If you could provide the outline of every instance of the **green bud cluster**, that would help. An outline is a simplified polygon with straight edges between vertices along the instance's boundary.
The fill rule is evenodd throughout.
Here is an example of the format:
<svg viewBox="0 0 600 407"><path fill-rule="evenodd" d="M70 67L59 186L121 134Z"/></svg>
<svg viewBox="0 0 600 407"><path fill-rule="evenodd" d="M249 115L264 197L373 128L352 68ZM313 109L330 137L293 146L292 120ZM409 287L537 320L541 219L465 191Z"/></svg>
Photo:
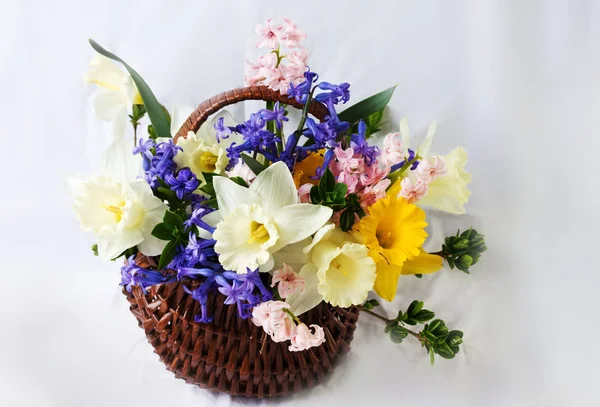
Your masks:
<svg viewBox="0 0 600 407"><path fill-rule="evenodd" d="M460 229L455 236L447 237L442 247L441 256L446 259L451 269L457 268L465 273L469 273L469 268L474 265L479 261L481 254L487 250L483 235L471 228L460 233Z"/></svg>

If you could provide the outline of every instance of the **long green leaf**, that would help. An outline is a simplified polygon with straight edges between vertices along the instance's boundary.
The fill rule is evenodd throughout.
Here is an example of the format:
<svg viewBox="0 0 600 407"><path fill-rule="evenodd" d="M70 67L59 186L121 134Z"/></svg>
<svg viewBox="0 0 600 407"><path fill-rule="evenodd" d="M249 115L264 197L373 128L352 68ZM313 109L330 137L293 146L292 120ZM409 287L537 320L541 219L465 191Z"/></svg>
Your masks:
<svg viewBox="0 0 600 407"><path fill-rule="evenodd" d="M257 175L264 171L267 167L259 162L255 159L248 155L242 153L241 157L244 162L256 176Z"/></svg>
<svg viewBox="0 0 600 407"><path fill-rule="evenodd" d="M392 96L396 86L396 85L390 88L369 97L355 104L342 112L338 115L340 120L348 122L352 124L362 119L365 119L372 114L385 108Z"/></svg>
<svg viewBox="0 0 600 407"><path fill-rule="evenodd" d="M93 49L102 55L108 58L121 63L127 70L131 76L138 90L146 108L150 120L153 126L157 137L162 137L171 138L170 126L166 115L162 107L147 84L139 74L120 58L105 49L92 39L88 40Z"/></svg>

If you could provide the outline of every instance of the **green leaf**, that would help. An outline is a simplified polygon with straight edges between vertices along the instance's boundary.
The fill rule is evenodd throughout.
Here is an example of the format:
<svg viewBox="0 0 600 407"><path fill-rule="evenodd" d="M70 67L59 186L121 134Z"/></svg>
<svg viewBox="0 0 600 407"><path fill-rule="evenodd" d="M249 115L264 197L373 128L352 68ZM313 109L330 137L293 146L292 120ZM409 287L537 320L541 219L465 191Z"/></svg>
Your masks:
<svg viewBox="0 0 600 407"><path fill-rule="evenodd" d="M182 229L183 224L183 220L177 213L170 211L167 210L164 215L163 222L166 228L167 229L171 231L176 227Z"/></svg>
<svg viewBox="0 0 600 407"><path fill-rule="evenodd" d="M157 191L161 192L162 194L170 199L177 199L177 195L176 194L173 190L166 188L158 186Z"/></svg>
<svg viewBox="0 0 600 407"><path fill-rule="evenodd" d="M389 102L392 96L396 86L394 86L369 97L355 104L342 112L338 116L339 120L354 123L361 119L365 119L372 114L385 108Z"/></svg>
<svg viewBox="0 0 600 407"><path fill-rule="evenodd" d="M334 190L336 197L342 198L344 201L344 206L345 204L345 198L348 190L348 186L346 184L342 183L337 183L335 186Z"/></svg>
<svg viewBox="0 0 600 407"><path fill-rule="evenodd" d="M247 188L248 186L248 185L244 179L238 176L234 177L231 177L230 180L231 180L237 184L239 185Z"/></svg>
<svg viewBox="0 0 600 407"><path fill-rule="evenodd" d="M250 169L255 175L258 175L267 168L267 167L248 155L242 153L241 157L244 162Z"/></svg>
<svg viewBox="0 0 600 407"><path fill-rule="evenodd" d="M155 226L151 232L152 236L156 237L161 240L169 240L173 239L172 230L168 229L167 228L164 223L160 223Z"/></svg>
<svg viewBox="0 0 600 407"><path fill-rule="evenodd" d="M201 187L200 186L200 190L211 196L216 196L216 193L214 189L214 185L211 183L207 183L209 184L206 184Z"/></svg>
<svg viewBox="0 0 600 407"><path fill-rule="evenodd" d="M170 241L165 247L160 257L158 265L158 270L162 270L171 262L175 255L177 246L179 243L179 239L175 239Z"/></svg>
<svg viewBox="0 0 600 407"><path fill-rule="evenodd" d="M429 353L430 363L433 367L434 363L434 353L433 348L429 348Z"/></svg>
<svg viewBox="0 0 600 407"><path fill-rule="evenodd" d="M408 331L404 328L398 325L396 325L391 327L389 332L390 338L394 343L401 343L408 335Z"/></svg>
<svg viewBox="0 0 600 407"><path fill-rule="evenodd" d="M435 314L434 312L427 310L424 309L414 315L413 316L413 317L416 321L420 323L424 323L434 318Z"/></svg>
<svg viewBox="0 0 600 407"><path fill-rule="evenodd" d="M98 256L98 246L95 242L90 249L93 251L94 256Z"/></svg>
<svg viewBox="0 0 600 407"><path fill-rule="evenodd" d="M415 277L420 279L424 276L422 274L414 274Z"/></svg>
<svg viewBox="0 0 600 407"><path fill-rule="evenodd" d="M367 300L363 305L364 308L370 310L372 310L375 306L379 306L381 304L375 299L370 299L372 300Z"/></svg>
<svg viewBox="0 0 600 407"><path fill-rule="evenodd" d="M213 183L213 177L217 175L217 174L205 172L202 172L202 174L207 184L209 184Z"/></svg>
<svg viewBox="0 0 600 407"><path fill-rule="evenodd" d="M335 188L336 183L335 178L330 170L326 168L326 171L321 178L319 184L319 192L322 197L326 197L328 192L333 192Z"/></svg>
<svg viewBox="0 0 600 407"><path fill-rule="evenodd" d="M340 227L342 231L347 232L351 230L355 222L355 212L347 209L341 213L340 220Z"/></svg>
<svg viewBox="0 0 600 407"><path fill-rule="evenodd" d="M127 70L131 76L138 90L146 108L150 120L153 126L156 136L171 138L170 129L168 118L165 114L164 110L147 84L138 73L120 58L106 50L93 40L89 38L89 42L93 49L102 55L113 60L121 63Z"/></svg>
<svg viewBox="0 0 600 407"><path fill-rule="evenodd" d="M218 209L218 204L216 198L212 198L205 201L204 200L204 205L210 206L211 208Z"/></svg>
<svg viewBox="0 0 600 407"><path fill-rule="evenodd" d="M319 189L319 187L315 185L316 186L311 187L310 194L311 202L314 204L320 204L322 200Z"/></svg>
<svg viewBox="0 0 600 407"><path fill-rule="evenodd" d="M423 308L424 304L422 301L414 300L409 306L407 310L407 314L412 317L417 313Z"/></svg>

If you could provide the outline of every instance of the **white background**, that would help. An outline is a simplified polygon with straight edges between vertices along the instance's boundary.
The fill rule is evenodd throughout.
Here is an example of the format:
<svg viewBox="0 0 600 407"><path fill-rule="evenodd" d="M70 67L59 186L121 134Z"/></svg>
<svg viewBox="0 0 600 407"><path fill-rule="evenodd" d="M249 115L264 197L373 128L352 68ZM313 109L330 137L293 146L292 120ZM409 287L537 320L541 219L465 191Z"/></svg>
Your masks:
<svg viewBox="0 0 600 407"><path fill-rule="evenodd" d="M431 215L447 233L472 225L486 233L489 250L470 276L448 269L421 280L404 276L397 300L384 308L390 315L418 297L450 325L465 331L465 343L457 359L429 366L424 352L411 340L396 346L383 335L380 323L362 315L351 352L325 385L281 402L286 405L537 406L597 405L600 374L598 307L598 192L600 172L600 3L592 1L253 1L11 1L3 0L0 13L0 167L1 171L0 250L2 262L0 328L0 392L3 406L184 406L261 404L204 391L174 379L152 352L120 292L118 265L103 263L89 252L94 238L80 231L62 181L67 174L90 174L107 139L90 118L90 88L81 80L93 53L86 40L90 36L122 57L142 74L163 103L199 103L212 95L242 85L244 59L257 56L253 26L269 17L290 16L308 35L312 67L325 81L350 81L353 101L398 83L389 111L392 124L406 114L416 135L422 135L429 121L437 118L439 126L433 149L444 154L459 143L468 149L473 192L466 217Z"/></svg>

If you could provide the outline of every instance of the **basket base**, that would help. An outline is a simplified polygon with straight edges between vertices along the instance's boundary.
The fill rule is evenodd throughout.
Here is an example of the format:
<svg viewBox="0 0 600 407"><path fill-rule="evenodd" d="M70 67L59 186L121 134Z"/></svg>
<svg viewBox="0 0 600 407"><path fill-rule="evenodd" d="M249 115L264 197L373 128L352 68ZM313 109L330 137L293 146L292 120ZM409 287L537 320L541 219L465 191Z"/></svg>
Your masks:
<svg viewBox="0 0 600 407"><path fill-rule="evenodd" d="M208 305L213 312L213 322L207 324L194 322L194 317L199 311L199 303L186 293L181 282L151 287L145 295L140 287L134 287L131 293L124 291L132 312L145 332L148 340L168 370L189 383L235 396L258 397L273 397L284 396L319 384L334 368L339 359L349 351L359 313L358 308L342 309L322 303L302 316L303 322L323 326L326 342L318 347L299 352L288 351L289 343L276 343L266 336L262 329L254 325L250 319L244 320L238 317L236 306L223 305L224 297L219 293L210 297Z"/></svg>

